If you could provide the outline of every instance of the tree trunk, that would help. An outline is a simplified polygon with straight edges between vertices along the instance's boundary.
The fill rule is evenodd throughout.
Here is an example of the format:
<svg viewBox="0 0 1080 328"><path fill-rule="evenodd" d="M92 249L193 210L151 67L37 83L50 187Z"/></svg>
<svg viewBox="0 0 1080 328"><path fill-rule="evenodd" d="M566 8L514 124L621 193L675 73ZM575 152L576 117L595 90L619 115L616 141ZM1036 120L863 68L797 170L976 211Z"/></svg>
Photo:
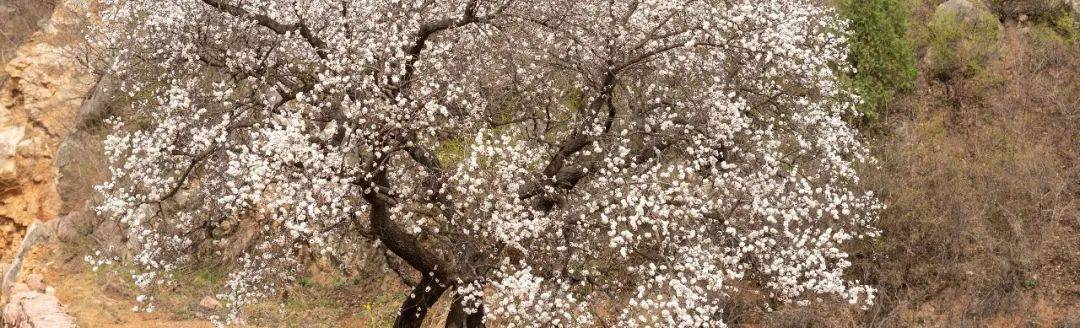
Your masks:
<svg viewBox="0 0 1080 328"><path fill-rule="evenodd" d="M447 287L440 285L433 277L425 276L420 283L415 286L412 292L402 304L397 318L394 325L395 328L416 328L420 327L431 308L445 291Z"/></svg>
<svg viewBox="0 0 1080 328"><path fill-rule="evenodd" d="M419 272L423 277L408 297L402 304L394 326L400 328L409 328L420 327L431 307L448 288L441 284L452 280L445 268L449 268L435 254L424 248L420 242L393 221L389 210L396 201L386 195L379 194L379 190L389 190L388 178L385 170L378 170L374 177L374 186L373 190L364 194L364 198L371 206L371 212L370 216L372 231L387 248Z"/></svg>
<svg viewBox="0 0 1080 328"><path fill-rule="evenodd" d="M476 313L468 314L464 311L464 307L460 300L455 300L452 305L449 311L445 326L447 328L480 328L484 327L483 316L483 307L481 306Z"/></svg>

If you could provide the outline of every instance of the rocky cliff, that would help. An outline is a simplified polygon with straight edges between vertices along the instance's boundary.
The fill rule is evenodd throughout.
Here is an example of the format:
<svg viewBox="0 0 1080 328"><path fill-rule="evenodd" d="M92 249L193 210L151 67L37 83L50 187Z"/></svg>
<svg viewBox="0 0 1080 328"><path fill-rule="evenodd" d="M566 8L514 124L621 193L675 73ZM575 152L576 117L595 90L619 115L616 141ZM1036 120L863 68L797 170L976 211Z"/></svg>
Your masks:
<svg viewBox="0 0 1080 328"><path fill-rule="evenodd" d="M73 130L79 108L95 81L93 76L79 64L71 46L77 44L80 18L74 5L62 5L54 12L49 22L18 50L16 56L2 68L7 77L0 87L0 248L6 254L21 237L26 227L36 220L44 221L56 217L62 206L57 190L57 170L54 164L61 141Z"/></svg>

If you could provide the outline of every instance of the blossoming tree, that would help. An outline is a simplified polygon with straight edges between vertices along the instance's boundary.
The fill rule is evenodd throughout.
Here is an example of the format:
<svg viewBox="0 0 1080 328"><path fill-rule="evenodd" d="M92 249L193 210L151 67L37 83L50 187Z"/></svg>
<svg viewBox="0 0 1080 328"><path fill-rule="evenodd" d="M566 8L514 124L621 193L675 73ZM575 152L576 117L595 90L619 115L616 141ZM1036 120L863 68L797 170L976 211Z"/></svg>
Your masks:
<svg viewBox="0 0 1080 328"><path fill-rule="evenodd" d="M225 301L234 308L281 291L301 273L302 263L316 255L347 264L361 249L383 248L420 275L405 297L395 326L417 327L439 297L451 297L447 326L495 324L578 326L616 319L620 326L724 326L723 305L737 288L752 288L778 303L801 303L832 296L861 306L872 303L874 289L845 278L847 241L875 236L872 224L880 203L860 188L855 166L871 159L842 117L851 114L858 99L843 89L836 77L845 70L844 24L809 0L579 0L575 1L467 0L106 0L90 37L105 71L123 81L120 89L135 99L127 114L112 120L116 128L105 144L111 160L111 180L98 188L106 196L98 211L125 224L135 247L136 284L149 290L166 282L168 273L193 260L196 246L222 242L242 221L248 232L243 254L232 260ZM601 302L617 311L608 318L596 318L588 305Z"/></svg>

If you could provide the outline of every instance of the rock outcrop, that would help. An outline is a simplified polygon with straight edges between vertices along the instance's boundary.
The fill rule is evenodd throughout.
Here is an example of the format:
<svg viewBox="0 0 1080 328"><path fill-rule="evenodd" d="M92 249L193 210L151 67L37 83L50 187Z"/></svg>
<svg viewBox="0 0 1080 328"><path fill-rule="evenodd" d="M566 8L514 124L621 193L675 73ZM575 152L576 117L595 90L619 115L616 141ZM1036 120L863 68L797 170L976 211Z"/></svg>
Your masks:
<svg viewBox="0 0 1080 328"><path fill-rule="evenodd" d="M974 4L966 0L950 0L939 4L935 11L935 16L946 15L951 15L958 16L961 21L969 21L977 18L981 14L980 9Z"/></svg>
<svg viewBox="0 0 1080 328"><path fill-rule="evenodd" d="M62 140L74 128L76 115L85 96L94 83L94 77L79 65L69 48L80 37L77 32L80 19L68 5L58 7L48 24L33 36L29 42L20 48L16 56L2 69L8 77L0 88L0 247L6 254L20 238L26 227L35 220L48 220L58 216L61 204L57 189L57 171L54 165L57 150Z"/></svg>
<svg viewBox="0 0 1080 328"><path fill-rule="evenodd" d="M74 318L64 312L59 300L49 291L34 290L25 284L19 284L14 287L11 300L3 309L3 320L5 327L30 328L40 328L44 327L57 328L76 327Z"/></svg>
<svg viewBox="0 0 1080 328"><path fill-rule="evenodd" d="M44 275L40 273L21 274L24 270L24 263L31 250L51 240L53 235L53 227L39 222L32 225L27 231L27 236L22 242L11 263L5 266L5 272L3 276L3 282L0 286L0 303L4 303L2 321L4 327L75 327L74 318L65 313L64 309L59 300L55 295L55 289L48 286ZM23 282L14 283L21 275Z"/></svg>

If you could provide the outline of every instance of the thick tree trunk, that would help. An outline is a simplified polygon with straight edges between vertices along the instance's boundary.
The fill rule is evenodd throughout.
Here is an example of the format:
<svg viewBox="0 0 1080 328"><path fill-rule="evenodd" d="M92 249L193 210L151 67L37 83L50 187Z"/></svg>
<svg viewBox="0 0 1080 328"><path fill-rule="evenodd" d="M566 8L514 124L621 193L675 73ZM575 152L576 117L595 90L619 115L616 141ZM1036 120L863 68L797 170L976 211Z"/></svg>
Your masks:
<svg viewBox="0 0 1080 328"><path fill-rule="evenodd" d="M389 190L389 182L385 171L380 171L375 174L374 180L377 190L365 194L364 198L371 206L370 218L372 231L387 248L411 266L426 276L433 274L444 282L449 280L444 271L448 267L434 253L422 246L420 241L391 219L390 209L396 201L388 196L380 194L378 190Z"/></svg>
<svg viewBox="0 0 1080 328"><path fill-rule="evenodd" d="M421 326L431 308L448 287L440 285L433 277L425 276L418 285L415 286L412 292L402 304L397 318L394 325L395 328L417 328Z"/></svg>
<svg viewBox="0 0 1080 328"><path fill-rule="evenodd" d="M449 311L445 326L447 328L479 328L484 327L483 316L483 308L482 305L477 313L468 314L464 311L464 307L460 300L453 301L453 303Z"/></svg>
<svg viewBox="0 0 1080 328"><path fill-rule="evenodd" d="M375 174L373 191L367 193L363 196L371 205L371 217L372 231L387 248L415 269L421 273L422 278L401 306L394 327L403 328L420 327L429 312L431 307L447 289L444 283L451 280L446 270L449 266L444 264L436 255L422 246L420 242L393 221L389 210L396 201L386 195L379 194L379 190L389 190L389 182L385 171L380 171Z"/></svg>

